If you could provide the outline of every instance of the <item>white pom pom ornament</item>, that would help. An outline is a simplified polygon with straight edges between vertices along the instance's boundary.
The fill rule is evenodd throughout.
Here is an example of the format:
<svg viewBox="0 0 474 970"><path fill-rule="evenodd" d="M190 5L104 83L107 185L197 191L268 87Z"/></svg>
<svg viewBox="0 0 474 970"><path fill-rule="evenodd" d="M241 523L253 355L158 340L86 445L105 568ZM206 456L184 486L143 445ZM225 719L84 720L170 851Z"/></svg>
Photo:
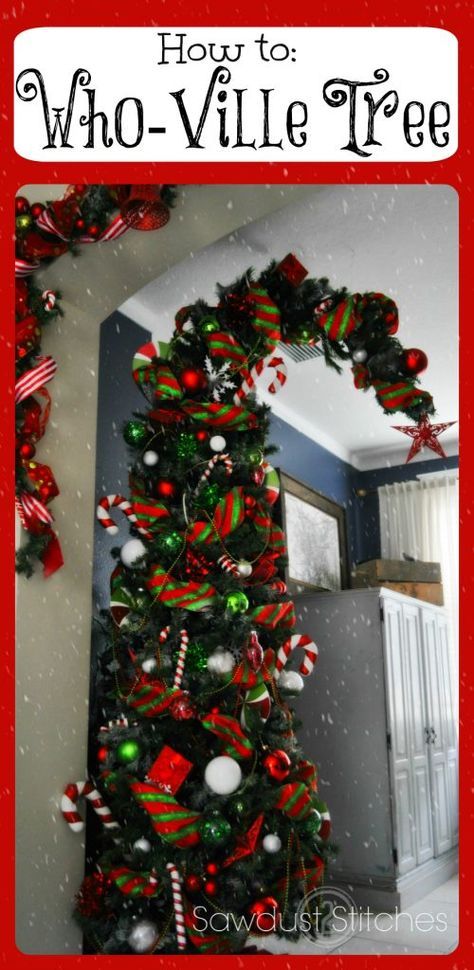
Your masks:
<svg viewBox="0 0 474 970"><path fill-rule="evenodd" d="M282 842L278 835L274 834L269 834L264 837L262 842L262 846L265 852L270 854L274 854L280 851L282 846Z"/></svg>
<svg viewBox="0 0 474 970"><path fill-rule="evenodd" d="M156 465L159 460L159 456L157 452L153 450L148 450L143 453L142 457L142 461L145 466L152 467Z"/></svg>
<svg viewBox="0 0 474 970"><path fill-rule="evenodd" d="M206 767L204 776L206 784L214 793L222 795L227 795L236 791L240 786L242 779L242 773L239 763L229 756L218 756L210 761Z"/></svg>
<svg viewBox="0 0 474 970"><path fill-rule="evenodd" d="M221 435L213 435L209 441L209 445L212 451L216 452L216 453L224 451L226 447L226 439Z"/></svg>
<svg viewBox="0 0 474 970"><path fill-rule="evenodd" d="M282 670L278 682L278 687L283 690L287 691L289 693L297 695L304 689L304 680L298 672L290 670L288 671Z"/></svg>
<svg viewBox="0 0 474 970"><path fill-rule="evenodd" d="M232 671L235 665L235 661L233 655L228 651L222 649L218 649L207 658L207 668L209 672L219 675L227 675Z"/></svg>
<svg viewBox="0 0 474 970"><path fill-rule="evenodd" d="M146 553L146 548L143 542L139 539L130 539L121 547L120 556L122 562L125 566L130 568L134 566L139 559Z"/></svg>

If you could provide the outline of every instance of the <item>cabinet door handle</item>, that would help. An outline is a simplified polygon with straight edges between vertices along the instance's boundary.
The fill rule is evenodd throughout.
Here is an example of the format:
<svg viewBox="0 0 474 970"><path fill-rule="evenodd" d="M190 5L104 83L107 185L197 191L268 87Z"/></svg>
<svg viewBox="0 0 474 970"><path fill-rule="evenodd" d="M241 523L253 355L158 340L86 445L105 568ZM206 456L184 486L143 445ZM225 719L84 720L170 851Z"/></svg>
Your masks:
<svg viewBox="0 0 474 970"><path fill-rule="evenodd" d="M431 743L434 744L437 740L437 734L433 726L430 730L431 736Z"/></svg>
<svg viewBox="0 0 474 970"><path fill-rule="evenodd" d="M425 742L426 744L430 744L431 740L431 733L430 728L426 727L424 728L425 736Z"/></svg>

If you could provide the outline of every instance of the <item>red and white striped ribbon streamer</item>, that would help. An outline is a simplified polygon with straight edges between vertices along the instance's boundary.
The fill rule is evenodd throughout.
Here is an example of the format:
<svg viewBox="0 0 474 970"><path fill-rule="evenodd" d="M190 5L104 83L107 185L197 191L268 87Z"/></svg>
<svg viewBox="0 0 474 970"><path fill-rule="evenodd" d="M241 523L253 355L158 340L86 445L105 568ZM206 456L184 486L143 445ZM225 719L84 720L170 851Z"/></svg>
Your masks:
<svg viewBox="0 0 474 970"><path fill-rule="evenodd" d="M111 241L118 238L128 231L129 227L123 219L121 215L117 215L102 232L100 235L95 238L85 235L79 237L79 242L86 244L88 244L105 241Z"/></svg>
<svg viewBox="0 0 474 970"><path fill-rule="evenodd" d="M20 258L15 258L15 277L25 277L31 275L37 271L40 267L40 263L38 260L30 261L25 260Z"/></svg>
<svg viewBox="0 0 474 970"><path fill-rule="evenodd" d="M256 382L259 376L266 371L271 370L275 372L270 383L267 388L268 392L275 394L285 383L287 378L287 369L283 358L271 356L258 361L250 371L244 368L240 372L243 377L242 385L236 392L234 396L234 404L239 405L255 388Z"/></svg>
<svg viewBox="0 0 474 970"><path fill-rule="evenodd" d="M67 242L69 241L69 237L63 234L53 219L51 211L47 208L44 208L36 220L36 226L40 229L55 236L63 241Z"/></svg>
<svg viewBox="0 0 474 970"><path fill-rule="evenodd" d="M318 656L318 649L316 645L309 636L294 634L281 646L278 652L275 667L274 676L277 681L281 671L285 666L290 656L295 649L302 649L304 653L304 657L299 668L299 672L305 676L309 675L312 671Z"/></svg>
<svg viewBox="0 0 474 970"><path fill-rule="evenodd" d="M40 521L49 526L53 521L53 517L45 505L33 495L27 492L22 492L19 499L24 515L25 519L20 515L23 524L27 526L28 521Z"/></svg>
<svg viewBox="0 0 474 970"><path fill-rule="evenodd" d="M116 535L118 532L118 527L109 514L110 509L115 508L119 508L120 510L137 529L139 533L149 539L152 538L151 532L144 527L138 525L138 520L131 502L119 494L110 494L100 499L96 511L97 519L109 535Z"/></svg>
<svg viewBox="0 0 474 970"><path fill-rule="evenodd" d="M71 783L67 786L61 799L61 811L64 818L70 826L71 830L78 833L82 831L84 827L84 822L77 810L77 802L81 796L85 797L91 804L93 809L100 819L106 829L119 828L118 823L114 821L109 809L104 803L100 794L89 780Z"/></svg>
<svg viewBox="0 0 474 970"><path fill-rule="evenodd" d="M186 655L189 643L189 637L187 632L185 629L181 629L180 634L180 643L176 669L173 684L173 688L179 688L182 682L184 673Z"/></svg>
<svg viewBox="0 0 474 970"><path fill-rule="evenodd" d="M170 874L171 881L176 930L177 944L179 950L186 950L186 935L185 928L184 911L181 887L181 882L179 872L176 866L172 863L168 862L166 867Z"/></svg>
<svg viewBox="0 0 474 970"><path fill-rule="evenodd" d="M54 377L57 369L57 364L51 356L42 356L37 358L38 365L25 373L18 379L15 385L15 404L18 404L41 388Z"/></svg>

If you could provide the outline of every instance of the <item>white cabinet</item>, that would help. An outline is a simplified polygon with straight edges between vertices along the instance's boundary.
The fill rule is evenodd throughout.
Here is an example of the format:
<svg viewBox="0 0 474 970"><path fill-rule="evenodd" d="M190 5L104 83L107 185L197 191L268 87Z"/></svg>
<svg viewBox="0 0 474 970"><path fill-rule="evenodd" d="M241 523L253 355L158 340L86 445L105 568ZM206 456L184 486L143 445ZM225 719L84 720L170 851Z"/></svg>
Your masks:
<svg viewBox="0 0 474 970"><path fill-rule="evenodd" d="M320 656L314 673L295 705L304 725L300 738L306 754L318 762L321 778L320 789L332 813L334 837L340 852L330 871L333 881L352 885L370 904L399 905L415 899L450 875L455 868L457 836L457 735L453 702L452 657L445 610L384 589L297 596L298 628L310 634L320 646Z"/></svg>

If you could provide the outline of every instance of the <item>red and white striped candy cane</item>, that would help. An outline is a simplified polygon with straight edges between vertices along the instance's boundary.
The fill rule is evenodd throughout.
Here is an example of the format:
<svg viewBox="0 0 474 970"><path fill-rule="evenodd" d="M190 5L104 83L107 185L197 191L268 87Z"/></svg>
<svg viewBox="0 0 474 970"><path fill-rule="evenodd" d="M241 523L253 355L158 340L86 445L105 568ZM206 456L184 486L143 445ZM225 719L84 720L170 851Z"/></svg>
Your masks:
<svg viewBox="0 0 474 970"><path fill-rule="evenodd" d="M159 635L159 644L162 645L167 641L170 631L171 627L168 625L162 629Z"/></svg>
<svg viewBox="0 0 474 970"><path fill-rule="evenodd" d="M189 643L189 637L187 632L185 629L181 629L180 634L180 643L176 668L173 685L174 688L179 688L182 682L184 672L186 655Z"/></svg>
<svg viewBox="0 0 474 970"><path fill-rule="evenodd" d="M213 469L218 462L223 462L226 475L231 476L233 469L233 463L231 457L225 453L218 453L210 459L207 466L198 483L197 489L199 489L200 485L209 478Z"/></svg>
<svg viewBox="0 0 474 970"><path fill-rule="evenodd" d="M56 302L56 293L52 290L45 290L42 294L42 298L44 305L44 309L46 312L50 312L54 309Z"/></svg>
<svg viewBox="0 0 474 970"><path fill-rule="evenodd" d="M243 375L243 380L241 385L234 395L234 404L239 405L255 388L257 378L263 373L268 370L274 370L273 378L267 388L268 392L275 394L286 381L287 375L287 369L283 358L271 356L258 361L250 371L244 368L239 372Z"/></svg>
<svg viewBox="0 0 474 970"><path fill-rule="evenodd" d="M217 561L222 570L236 577L240 576L237 564L228 556L229 555L224 554L219 557Z"/></svg>
<svg viewBox="0 0 474 970"><path fill-rule="evenodd" d="M84 827L84 822L77 810L77 802L81 796L85 797L90 803L106 829L110 829L119 827L117 822L113 820L112 816L108 807L104 803L100 794L94 787L91 781L87 780L74 783L70 783L65 789L61 801L61 811L63 816L69 825L73 832L81 832Z"/></svg>
<svg viewBox="0 0 474 970"><path fill-rule="evenodd" d="M274 674L275 679L278 680L282 669L285 667L289 657L295 649L300 648L304 650L304 658L299 668L299 672L305 676L309 675L312 671L318 656L318 648L308 635L304 635L292 634L280 648L277 655Z"/></svg>
<svg viewBox="0 0 474 970"><path fill-rule="evenodd" d="M186 950L186 938L183 901L182 896L180 875L176 866L172 863L168 862L166 867L170 874L172 891L175 920L177 943L179 950Z"/></svg>
<svg viewBox="0 0 474 970"><path fill-rule="evenodd" d="M139 533L149 539L152 538L152 533L144 527L139 524L131 502L119 494L112 494L103 497L98 503L96 511L97 518L104 529L111 535L116 535L118 531L118 527L108 513L113 508L119 508L128 519L137 529Z"/></svg>

